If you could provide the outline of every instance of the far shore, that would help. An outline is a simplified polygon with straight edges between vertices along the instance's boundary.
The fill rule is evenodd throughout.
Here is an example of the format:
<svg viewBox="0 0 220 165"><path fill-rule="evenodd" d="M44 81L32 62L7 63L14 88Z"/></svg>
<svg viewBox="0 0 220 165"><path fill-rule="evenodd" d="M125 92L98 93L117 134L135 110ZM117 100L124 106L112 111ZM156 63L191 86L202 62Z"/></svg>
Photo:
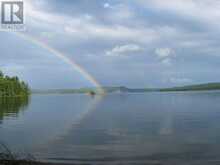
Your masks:
<svg viewBox="0 0 220 165"><path fill-rule="evenodd" d="M107 87L89 88L69 89L45 89L47 90L35 89L31 90L31 93L34 94L80 94L97 95L113 93L138 93L157 92L178 92L197 91L215 91L220 90L220 83L207 83L205 84L199 84L183 86L174 87L164 88L129 88L124 86L114 87Z"/></svg>

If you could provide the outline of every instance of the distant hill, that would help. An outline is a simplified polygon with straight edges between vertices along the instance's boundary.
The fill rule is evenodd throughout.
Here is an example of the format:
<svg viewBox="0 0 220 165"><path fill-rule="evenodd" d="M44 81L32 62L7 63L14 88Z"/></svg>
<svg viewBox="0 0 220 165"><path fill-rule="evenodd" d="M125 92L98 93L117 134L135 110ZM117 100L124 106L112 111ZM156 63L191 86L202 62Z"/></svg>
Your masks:
<svg viewBox="0 0 220 165"><path fill-rule="evenodd" d="M122 86L120 87L105 87L103 88L107 93L112 92L116 92L120 93L127 92L131 93L134 92L132 93L144 92L148 92L155 91L158 89L148 88L129 88Z"/></svg>
<svg viewBox="0 0 220 165"><path fill-rule="evenodd" d="M162 92L165 91L194 91L209 90L220 90L220 83L208 83L204 84L191 85L179 87L165 88L159 90L162 91Z"/></svg>
<svg viewBox="0 0 220 165"><path fill-rule="evenodd" d="M80 93L78 94L82 93L86 93L93 92L98 93L99 89L97 88L80 88L78 89L54 89L42 90L38 90L36 89L32 90L32 93L37 94L67 94ZM102 87L102 88L105 92L106 93L129 93L134 92L132 93L143 92L147 92L155 90L153 89L142 88L138 89L133 89L122 86L120 87Z"/></svg>
<svg viewBox="0 0 220 165"><path fill-rule="evenodd" d="M154 92L163 92L182 91L194 91L213 90L220 90L220 83L208 83L204 84L192 85L176 87L168 88L128 88L123 86L117 87L102 87L106 93L135 93ZM81 88L77 89L59 89L41 90L32 90L32 93L45 94L63 94L82 93L87 93L92 92L99 93L99 88Z"/></svg>
<svg viewBox="0 0 220 165"><path fill-rule="evenodd" d="M44 90L38 89L34 89L33 88L32 93L37 94L66 94L70 93L68 94L77 93L87 93L91 91L92 91L94 90L87 88L89 89L85 88L81 88L79 89L48 89Z"/></svg>

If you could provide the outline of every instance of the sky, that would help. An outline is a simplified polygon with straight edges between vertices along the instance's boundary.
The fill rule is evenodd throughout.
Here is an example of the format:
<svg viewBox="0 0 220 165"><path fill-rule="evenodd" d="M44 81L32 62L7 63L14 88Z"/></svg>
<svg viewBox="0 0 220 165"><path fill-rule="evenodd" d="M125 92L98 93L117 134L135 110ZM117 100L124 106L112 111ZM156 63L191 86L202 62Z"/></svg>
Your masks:
<svg viewBox="0 0 220 165"><path fill-rule="evenodd" d="M134 0L46 0L24 0L25 20L25 25L26 29L22 34L40 41L57 51L61 52L65 57L79 65L103 86L125 86L133 88L138 87L165 87L212 82L220 82L220 74L219 70L220 62L220 49L219 45L220 33L220 0L214 0ZM33 42L11 31L0 31L0 68L5 73L12 76L17 75L22 79L28 82L32 89L74 88L89 87L94 85L81 73L75 68L40 45Z"/></svg>

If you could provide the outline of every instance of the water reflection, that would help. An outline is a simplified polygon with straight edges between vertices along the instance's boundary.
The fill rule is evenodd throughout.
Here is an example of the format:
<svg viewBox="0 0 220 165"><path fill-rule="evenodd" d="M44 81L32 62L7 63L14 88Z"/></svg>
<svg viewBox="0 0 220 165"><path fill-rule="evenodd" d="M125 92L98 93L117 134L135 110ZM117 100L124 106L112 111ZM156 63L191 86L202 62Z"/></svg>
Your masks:
<svg viewBox="0 0 220 165"><path fill-rule="evenodd" d="M141 162L140 165L150 161L157 161L161 164L171 164L170 161L174 164L190 164L189 162L196 161L197 164L210 164L205 161L210 161L219 160L220 154L219 150L220 146L220 92L182 92L175 93L170 93L120 94L114 94L108 95L100 101L95 98L85 95L33 95L31 99L31 103L27 108L28 110L12 120L7 118L13 114L17 114L23 110L26 104L24 102L16 103L6 103L6 108L1 104L1 121L4 117L4 122L0 128L0 141L4 141L12 148L20 152L23 148L27 153L31 153L37 158L44 161L88 163L121 161L126 162ZM17 104L19 108L13 108L12 104Z"/></svg>
<svg viewBox="0 0 220 165"><path fill-rule="evenodd" d="M5 117L17 117L17 116L19 112L24 110L26 108L29 103L29 98L28 96L26 97L10 97L0 98L0 124L1 124Z"/></svg>
<svg viewBox="0 0 220 165"><path fill-rule="evenodd" d="M216 158L220 157L219 151L220 143L219 139L220 135L219 119L220 113L219 109L220 105L219 101L220 93L151 93L147 94L110 95L106 97L93 113L86 116L80 123L74 124L70 130L63 136L51 142L45 147L39 150L39 157L45 156L50 161L78 162L131 161L152 161L156 160L160 162L169 161L175 161L180 162L212 160Z"/></svg>

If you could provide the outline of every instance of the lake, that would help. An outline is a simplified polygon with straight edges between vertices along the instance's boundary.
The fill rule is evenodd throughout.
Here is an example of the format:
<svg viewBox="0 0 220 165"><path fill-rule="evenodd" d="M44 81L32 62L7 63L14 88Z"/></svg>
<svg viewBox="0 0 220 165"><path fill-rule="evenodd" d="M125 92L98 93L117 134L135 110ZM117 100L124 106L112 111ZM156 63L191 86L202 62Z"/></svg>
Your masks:
<svg viewBox="0 0 220 165"><path fill-rule="evenodd" d="M213 91L211 92L182 92L126 94L109 94L102 98L86 96L81 94L45 95L32 95L30 99L24 101L12 100L0 101L0 142L4 143L16 153L22 154L26 153L30 153L40 160L52 162L76 162L96 164L102 164L126 162L126 164L142 164L147 162L150 164L191 164L216 164L220 163L220 91Z"/></svg>

